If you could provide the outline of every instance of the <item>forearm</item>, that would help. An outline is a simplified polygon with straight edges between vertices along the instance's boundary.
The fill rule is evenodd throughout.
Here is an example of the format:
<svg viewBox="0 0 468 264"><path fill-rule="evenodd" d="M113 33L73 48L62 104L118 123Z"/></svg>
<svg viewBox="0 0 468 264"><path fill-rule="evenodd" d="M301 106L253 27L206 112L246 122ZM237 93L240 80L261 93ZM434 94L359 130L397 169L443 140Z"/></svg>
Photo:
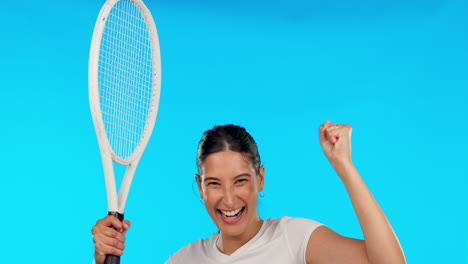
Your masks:
<svg viewBox="0 0 468 264"><path fill-rule="evenodd" d="M369 262L381 264L390 263L406 263L403 251L393 230L385 215L351 162L342 162L338 164L332 164L335 170L342 180L348 193L359 221L365 240L366 250Z"/></svg>

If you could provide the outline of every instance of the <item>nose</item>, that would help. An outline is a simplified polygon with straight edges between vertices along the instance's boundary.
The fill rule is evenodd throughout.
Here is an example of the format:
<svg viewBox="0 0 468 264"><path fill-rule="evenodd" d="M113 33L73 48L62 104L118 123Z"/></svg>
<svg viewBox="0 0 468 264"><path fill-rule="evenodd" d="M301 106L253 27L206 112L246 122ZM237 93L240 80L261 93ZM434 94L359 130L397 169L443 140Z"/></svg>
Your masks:
<svg viewBox="0 0 468 264"><path fill-rule="evenodd" d="M226 207L229 208L234 208L235 192L233 188L228 186L229 187L225 187L223 191L223 201Z"/></svg>

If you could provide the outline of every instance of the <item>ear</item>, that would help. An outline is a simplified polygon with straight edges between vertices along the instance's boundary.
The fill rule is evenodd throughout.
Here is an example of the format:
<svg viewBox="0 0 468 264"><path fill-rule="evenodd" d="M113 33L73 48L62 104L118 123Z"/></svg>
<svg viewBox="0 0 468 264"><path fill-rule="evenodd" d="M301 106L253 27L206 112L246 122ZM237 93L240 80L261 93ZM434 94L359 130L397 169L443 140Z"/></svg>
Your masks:
<svg viewBox="0 0 468 264"><path fill-rule="evenodd" d="M258 186L257 190L258 192L262 192L264 187L264 179L265 171L265 167L262 165L261 167L260 165L258 177L258 183L257 181Z"/></svg>
<svg viewBox="0 0 468 264"><path fill-rule="evenodd" d="M196 180L199 193L201 199L204 199L203 195L202 180L201 176L199 174L195 174L195 180Z"/></svg>

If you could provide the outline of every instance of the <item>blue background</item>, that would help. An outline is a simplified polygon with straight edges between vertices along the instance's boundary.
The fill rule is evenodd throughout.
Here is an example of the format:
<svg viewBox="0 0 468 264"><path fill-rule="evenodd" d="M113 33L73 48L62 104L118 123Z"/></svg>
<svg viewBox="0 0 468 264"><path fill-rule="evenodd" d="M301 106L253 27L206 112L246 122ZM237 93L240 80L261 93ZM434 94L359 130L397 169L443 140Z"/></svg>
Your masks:
<svg viewBox="0 0 468 264"><path fill-rule="evenodd" d="M409 263L468 263L467 175L468 91L468 2L461 0L404 1L400 0L367 1L347 0L318 1L284 0L271 1L257 0L220 1L146 0L158 26L163 64L163 86L158 118L153 136L142 159L132 186L125 214L132 222L122 263L161 262L182 246L217 231L199 200L194 181L196 145L203 131L217 124L233 123L245 126L257 140L266 170L265 198L260 199L259 207L262 218L279 217L285 215L315 219L344 235L362 238L360 228L345 190L323 155L318 142L317 127L326 120L353 125L353 159L362 176L385 212L400 240ZM87 67L90 43L95 21L103 1L25 1L5 1L0 10L0 76L2 81L0 103L1 140L0 241L1 263L29 263L34 260L45 263L92 263L93 247L90 230L96 220L106 215L107 206L101 162L88 104Z"/></svg>

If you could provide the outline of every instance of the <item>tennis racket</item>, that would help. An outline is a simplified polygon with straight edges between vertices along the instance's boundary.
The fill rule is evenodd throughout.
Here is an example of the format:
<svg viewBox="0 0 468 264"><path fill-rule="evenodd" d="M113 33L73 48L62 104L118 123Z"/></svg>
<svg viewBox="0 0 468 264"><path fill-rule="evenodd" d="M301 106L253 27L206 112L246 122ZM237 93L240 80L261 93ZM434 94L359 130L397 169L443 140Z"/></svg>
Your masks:
<svg viewBox="0 0 468 264"><path fill-rule="evenodd" d="M158 110L160 91L161 73L159 44L156 26L149 10L141 0L108 0L103 6L98 16L94 29L90 51L89 66L89 98L93 121L97 136L103 164L105 178L109 215L114 215L123 222L125 205L132 180L137 166L153 130ZM117 195L113 162L127 166ZM107 254L105 264L120 263L120 257Z"/></svg>

